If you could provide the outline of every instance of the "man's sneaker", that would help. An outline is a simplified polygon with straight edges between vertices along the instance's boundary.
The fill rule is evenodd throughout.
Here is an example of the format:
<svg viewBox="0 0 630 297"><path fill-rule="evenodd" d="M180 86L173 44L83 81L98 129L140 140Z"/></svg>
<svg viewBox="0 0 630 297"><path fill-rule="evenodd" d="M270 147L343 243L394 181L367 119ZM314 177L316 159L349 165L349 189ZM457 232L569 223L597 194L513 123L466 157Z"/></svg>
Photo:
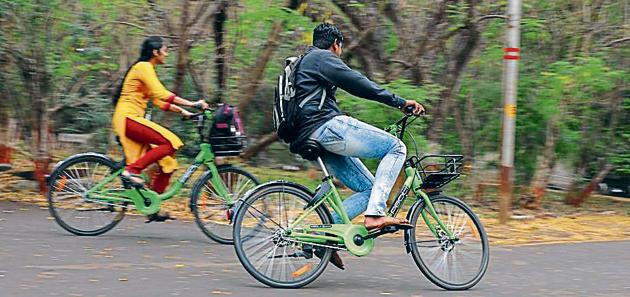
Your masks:
<svg viewBox="0 0 630 297"><path fill-rule="evenodd" d="M169 220L176 220L167 213L162 213L162 214L158 212L150 215L147 215L147 221L145 221L145 223L158 222L163 222Z"/></svg>
<svg viewBox="0 0 630 297"><path fill-rule="evenodd" d="M309 245L304 245L303 249L304 255L305 257L311 259L313 254L319 258L321 259L324 255L325 253L325 249L323 248L313 248L313 246ZM329 261L335 266L341 270L345 270L345 267L342 260L337 251L332 251L332 255Z"/></svg>

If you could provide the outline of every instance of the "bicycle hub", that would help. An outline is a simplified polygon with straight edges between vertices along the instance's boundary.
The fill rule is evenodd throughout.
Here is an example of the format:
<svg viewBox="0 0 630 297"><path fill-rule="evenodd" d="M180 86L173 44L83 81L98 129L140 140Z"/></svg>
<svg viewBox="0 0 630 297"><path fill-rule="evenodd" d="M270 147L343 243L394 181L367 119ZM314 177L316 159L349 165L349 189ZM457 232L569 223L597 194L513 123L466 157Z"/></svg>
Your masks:
<svg viewBox="0 0 630 297"><path fill-rule="evenodd" d="M358 246L362 246L364 242L364 238L360 235L359 236L358 234L354 236L353 240L354 244Z"/></svg>

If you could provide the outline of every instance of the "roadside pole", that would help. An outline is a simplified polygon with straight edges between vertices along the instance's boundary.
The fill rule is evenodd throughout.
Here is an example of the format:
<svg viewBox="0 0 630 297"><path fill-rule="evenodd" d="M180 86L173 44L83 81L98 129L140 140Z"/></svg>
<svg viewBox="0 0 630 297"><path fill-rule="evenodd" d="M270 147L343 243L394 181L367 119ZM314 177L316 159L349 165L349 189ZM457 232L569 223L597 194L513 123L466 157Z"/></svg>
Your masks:
<svg viewBox="0 0 630 297"><path fill-rule="evenodd" d="M503 224L507 223L510 213L511 207L514 172L515 130L516 106L517 85L518 77L518 61L520 58L520 32L521 0L508 0L508 26L506 34L506 46L504 50L503 91L504 102L503 105L503 122L500 177L499 221Z"/></svg>

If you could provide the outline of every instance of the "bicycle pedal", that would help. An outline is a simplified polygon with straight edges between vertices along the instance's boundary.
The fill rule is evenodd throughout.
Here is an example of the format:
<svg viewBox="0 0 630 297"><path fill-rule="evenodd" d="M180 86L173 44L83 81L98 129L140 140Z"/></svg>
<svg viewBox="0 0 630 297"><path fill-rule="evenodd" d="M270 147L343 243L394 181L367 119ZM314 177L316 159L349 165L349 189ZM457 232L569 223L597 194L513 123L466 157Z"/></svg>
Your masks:
<svg viewBox="0 0 630 297"><path fill-rule="evenodd" d="M377 237L385 234L394 233L401 230L406 230L413 229L413 226L412 226L405 224L398 224L396 225L392 225L384 227L380 229L374 230L368 233L368 235L364 237L364 238L368 239Z"/></svg>

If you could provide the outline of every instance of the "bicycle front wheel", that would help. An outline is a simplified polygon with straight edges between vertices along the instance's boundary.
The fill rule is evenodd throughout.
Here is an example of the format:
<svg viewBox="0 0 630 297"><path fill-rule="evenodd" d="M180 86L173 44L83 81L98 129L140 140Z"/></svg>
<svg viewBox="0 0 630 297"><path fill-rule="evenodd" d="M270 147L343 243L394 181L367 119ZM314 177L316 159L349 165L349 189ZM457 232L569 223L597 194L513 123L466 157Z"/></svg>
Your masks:
<svg viewBox="0 0 630 297"><path fill-rule="evenodd" d="M299 288L315 280L325 269L332 253L330 248L320 245L314 245L297 241L290 237L287 231L289 225L304 212L304 208L312 197L312 193L300 186L288 182L278 181L263 185L255 189L242 201L235 217L234 228L234 245L237 256L244 267L250 274L259 281L269 286L279 288ZM316 210L312 212L301 221L300 225L307 225L330 224L331 220L329 212L323 206L319 206Z"/></svg>
<svg viewBox="0 0 630 297"><path fill-rule="evenodd" d="M49 180L48 199L49 211L59 225L66 230L76 235L85 236L93 236L103 234L117 225L123 219L127 206L123 203L115 203L89 197L87 191L111 175L115 167L115 163L110 159L100 154L88 153L73 156L62 162L52 173ZM106 190L124 190L122 183L118 177L104 186Z"/></svg>
<svg viewBox="0 0 630 297"><path fill-rule="evenodd" d="M448 230L454 235L455 239L449 239L447 234L429 213L426 204L422 202L410 215L410 223L416 227L408 231L408 244L411 249L411 253L415 262L421 271L431 282L447 290L466 290L477 284L486 272L489 261L489 246L486 233L479 219L467 205L456 198L441 195L430 198L439 219ZM429 229L430 224L435 230Z"/></svg>
<svg viewBox="0 0 630 297"><path fill-rule="evenodd" d="M192 193L191 202L191 209L194 215L195 221L204 234L214 241L224 244L233 244L232 231L232 226L229 218L227 212L234 205L226 203L225 199L218 194L211 180L212 174L209 171L201 177L195 185ZM229 166L219 166L217 169L221 179L233 201L235 202L251 189L255 187L259 184L258 180L250 173L240 168Z"/></svg>

